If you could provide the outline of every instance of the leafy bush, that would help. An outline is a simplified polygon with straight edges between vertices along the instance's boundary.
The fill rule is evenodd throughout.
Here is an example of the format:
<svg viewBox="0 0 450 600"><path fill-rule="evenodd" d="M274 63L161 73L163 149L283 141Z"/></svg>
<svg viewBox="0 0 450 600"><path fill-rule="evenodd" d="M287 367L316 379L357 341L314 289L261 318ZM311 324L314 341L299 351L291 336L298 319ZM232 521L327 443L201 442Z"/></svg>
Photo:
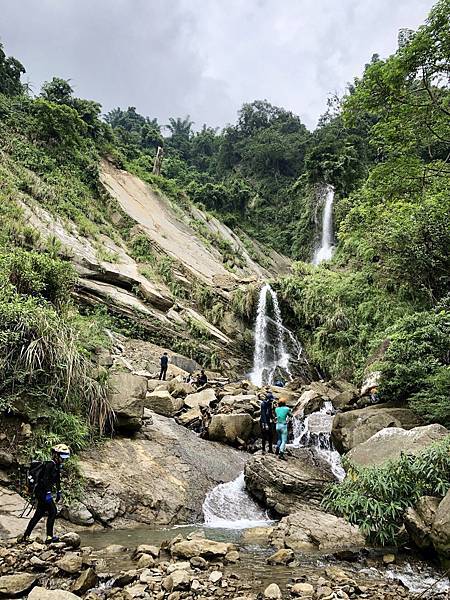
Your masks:
<svg viewBox="0 0 450 600"><path fill-rule="evenodd" d="M403 514L408 507L413 507L421 496L427 495L443 497L450 488L450 435L443 440L431 446L416 456L403 455L397 460L390 461L378 467L357 467L351 464L346 464L347 476L344 481L329 488L323 502L324 507L347 519L350 523L358 525L365 536L373 543L384 545L395 544L403 522Z"/></svg>
<svg viewBox="0 0 450 600"><path fill-rule="evenodd" d="M450 366L446 365L439 368L429 377L425 381L422 389L411 397L409 403L411 408L421 416L428 423L438 422L450 429Z"/></svg>

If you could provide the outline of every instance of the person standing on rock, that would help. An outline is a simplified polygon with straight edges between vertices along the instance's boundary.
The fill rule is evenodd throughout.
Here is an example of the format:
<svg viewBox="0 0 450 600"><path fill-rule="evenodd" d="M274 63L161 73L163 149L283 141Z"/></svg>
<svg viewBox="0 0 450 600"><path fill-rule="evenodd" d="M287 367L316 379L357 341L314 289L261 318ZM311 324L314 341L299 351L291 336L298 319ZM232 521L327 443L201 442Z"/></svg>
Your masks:
<svg viewBox="0 0 450 600"><path fill-rule="evenodd" d="M163 356L160 359L161 369L159 377L159 380L166 380L166 378L168 367L169 358L167 352L164 352Z"/></svg>
<svg viewBox="0 0 450 600"><path fill-rule="evenodd" d="M278 455L280 460L285 460L284 454L288 436L288 430L287 419L291 413L290 409L286 405L286 400L282 398L278 401L278 405L275 409L276 423L277 440L277 444L275 453Z"/></svg>
<svg viewBox="0 0 450 600"><path fill-rule="evenodd" d="M57 514L57 508L53 496L53 489L56 488L56 501L59 501L61 497L60 472L64 463L70 456L70 450L68 446L64 444L60 444L52 447L52 457L50 461L45 461L38 465L33 479L29 474L29 485L31 485L31 492L36 502L36 510L27 527L23 535L18 537L18 542L23 542L28 540L33 530L40 520L47 514L46 532L47 536L45 541L48 543L58 542L58 538L54 536L54 525Z"/></svg>
<svg viewBox="0 0 450 600"><path fill-rule="evenodd" d="M261 413L260 416L260 424L262 440L262 453L265 454L266 448L266 443L268 442L269 453L273 453L273 405L272 403L274 398L272 393L270 391L264 395L262 394L259 396L261 401L260 408Z"/></svg>

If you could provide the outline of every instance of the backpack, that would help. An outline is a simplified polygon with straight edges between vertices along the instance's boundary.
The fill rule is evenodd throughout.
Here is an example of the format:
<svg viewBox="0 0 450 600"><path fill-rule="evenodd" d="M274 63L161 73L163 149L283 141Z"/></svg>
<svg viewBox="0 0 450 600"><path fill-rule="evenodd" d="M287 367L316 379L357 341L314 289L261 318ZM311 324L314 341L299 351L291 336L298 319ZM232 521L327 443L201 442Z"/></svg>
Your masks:
<svg viewBox="0 0 450 600"><path fill-rule="evenodd" d="M43 473L44 473L45 461L33 460L27 469L26 476L26 490L30 496L35 496L37 487L42 479Z"/></svg>

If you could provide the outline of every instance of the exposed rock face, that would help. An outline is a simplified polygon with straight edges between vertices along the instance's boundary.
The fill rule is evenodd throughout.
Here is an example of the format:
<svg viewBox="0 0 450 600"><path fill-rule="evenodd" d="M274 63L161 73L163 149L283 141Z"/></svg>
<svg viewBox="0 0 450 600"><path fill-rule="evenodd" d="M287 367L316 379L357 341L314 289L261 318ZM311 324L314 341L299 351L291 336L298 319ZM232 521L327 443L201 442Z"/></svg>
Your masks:
<svg viewBox="0 0 450 600"><path fill-rule="evenodd" d="M271 536L272 543L279 548L287 548L297 551L332 551L353 550L363 548L365 543L364 538L357 527L353 526L343 519L305 505L301 510L283 518L274 530Z"/></svg>
<svg viewBox="0 0 450 600"><path fill-rule="evenodd" d="M92 515L85 505L78 501L74 501L69 507L64 506L61 510L61 516L66 519L72 523L79 525L86 526L92 525L94 523L94 519Z"/></svg>
<svg viewBox="0 0 450 600"><path fill-rule="evenodd" d="M431 538L435 549L445 559L450 559L450 491L449 491L439 505L436 512L433 523L431 533Z"/></svg>
<svg viewBox="0 0 450 600"><path fill-rule="evenodd" d="M0 486L0 540L10 539L22 534L25 528L24 521L20 517L25 505L25 501L22 497L8 489Z"/></svg>
<svg viewBox="0 0 450 600"><path fill-rule="evenodd" d="M416 415L410 410L406 408L394 408L387 405L378 405L376 406L354 410L336 414L333 421L332 436L333 443L337 450L342 453L347 452L357 445L364 442L380 430L390 427L400 427L404 429L411 429L422 424Z"/></svg>
<svg viewBox="0 0 450 600"><path fill-rule="evenodd" d="M109 382L110 386L109 399L111 407L114 411L116 419L115 423L115 427L120 430L130 432L139 430L142 425L142 420L144 405L144 401L147 390L147 378L127 372L116 372L111 374Z"/></svg>
<svg viewBox="0 0 450 600"><path fill-rule="evenodd" d="M441 499L435 497L425 496L420 498L415 508L409 508L405 511L404 522L407 530L417 547L421 549L427 549L432 547L431 529Z"/></svg>
<svg viewBox="0 0 450 600"><path fill-rule="evenodd" d="M375 434L366 441L353 448L348 454L348 458L357 465L364 466L378 465L388 460L399 458L402 453L411 454L417 454L433 443L443 439L450 433L446 428L438 424L419 427L408 430L395 427L391 427L380 431Z"/></svg>
<svg viewBox="0 0 450 600"><path fill-rule="evenodd" d="M219 482L232 480L242 471L246 457L238 451L198 438L196 434L167 418L153 414L153 424L147 425L137 439L116 438L103 443L100 453L96 450L84 454L81 460L81 470L87 481L87 490L84 500L87 507L97 518L118 527L135 523L172 524L196 521L202 519L202 503L207 492Z"/></svg>
<svg viewBox="0 0 450 600"><path fill-rule="evenodd" d="M214 391L211 387L198 392L190 394L185 397L184 403L187 407L192 408L207 407L216 400L216 396Z"/></svg>
<svg viewBox="0 0 450 600"><path fill-rule="evenodd" d="M251 416L245 413L241 414L219 414L213 415L211 422L208 429L209 439L222 442L233 444L237 443L241 440L245 442L251 437L253 430L253 420Z"/></svg>
<svg viewBox="0 0 450 600"><path fill-rule="evenodd" d="M285 462L280 462L277 458L270 456L254 456L247 463L245 467L245 480L248 491L261 503L277 515L284 516L303 508L305 503L316 505L322 500L325 486L336 480L328 464L312 449L300 448L295 451L295 459L289 459Z"/></svg>
<svg viewBox="0 0 450 600"><path fill-rule="evenodd" d="M145 407L160 415L168 417L173 417L176 413L180 411L184 404L183 399L179 398L175 398L166 390L155 391L147 394L145 400Z"/></svg>

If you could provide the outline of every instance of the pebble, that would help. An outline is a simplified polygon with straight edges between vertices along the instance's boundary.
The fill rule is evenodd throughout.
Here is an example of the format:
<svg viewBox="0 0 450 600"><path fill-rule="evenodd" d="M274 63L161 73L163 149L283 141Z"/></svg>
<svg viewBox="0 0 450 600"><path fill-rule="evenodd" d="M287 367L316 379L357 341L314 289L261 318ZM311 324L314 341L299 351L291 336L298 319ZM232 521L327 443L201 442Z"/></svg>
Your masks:
<svg viewBox="0 0 450 600"><path fill-rule="evenodd" d="M279 587L276 583L273 583L266 587L264 591L264 597L268 599L269 600L281 600L282 596L281 591Z"/></svg>

